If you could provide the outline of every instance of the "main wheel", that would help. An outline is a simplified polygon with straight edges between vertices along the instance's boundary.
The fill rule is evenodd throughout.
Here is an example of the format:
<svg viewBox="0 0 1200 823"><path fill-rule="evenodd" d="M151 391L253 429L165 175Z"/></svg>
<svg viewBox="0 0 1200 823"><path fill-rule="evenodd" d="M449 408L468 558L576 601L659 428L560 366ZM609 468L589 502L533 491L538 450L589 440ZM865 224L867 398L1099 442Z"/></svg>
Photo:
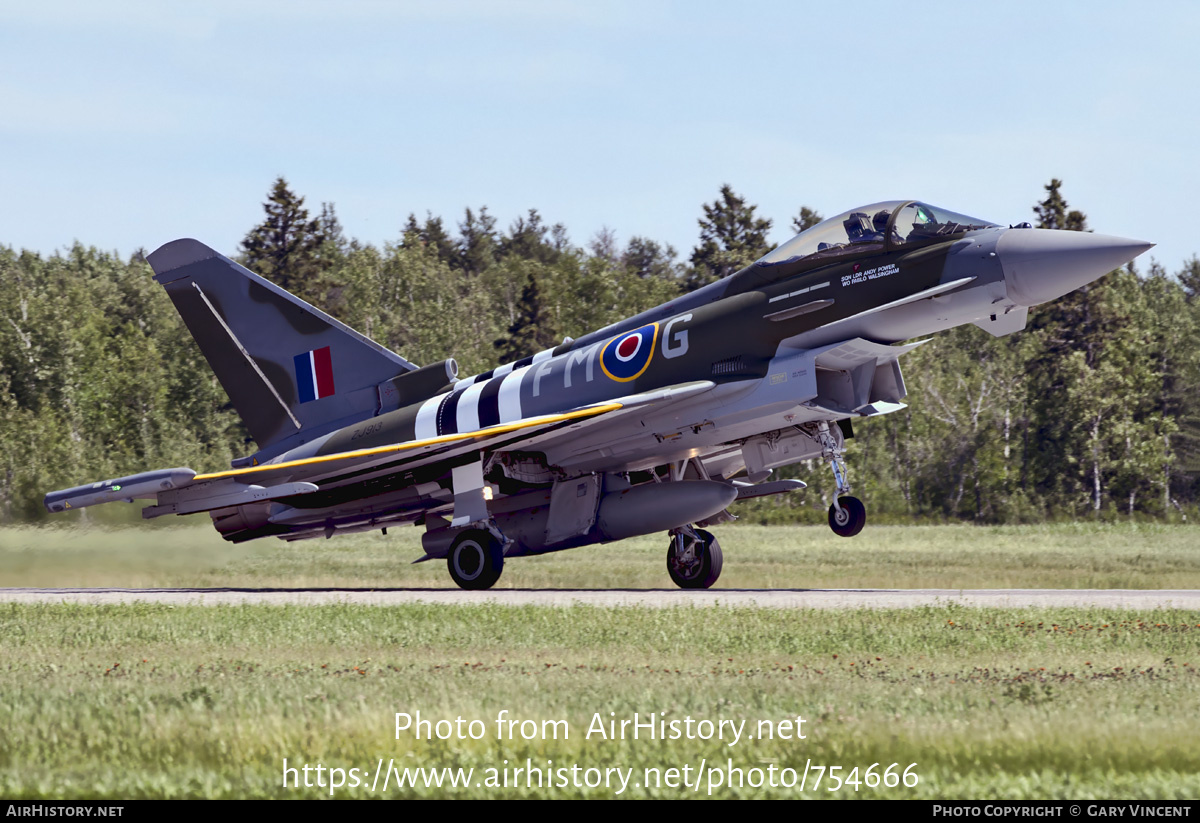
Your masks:
<svg viewBox="0 0 1200 823"><path fill-rule="evenodd" d="M690 589L707 589L715 583L721 573L723 562L721 547L715 537L708 531L696 528L695 533L699 539L692 540L686 533L672 539L667 554L667 568L672 581L681 588Z"/></svg>
<svg viewBox="0 0 1200 823"><path fill-rule="evenodd" d="M501 576L504 561L503 546L490 532L482 530L467 530L458 536L452 544L447 560L450 576L459 587L466 590L485 590L493 586Z"/></svg>
<svg viewBox="0 0 1200 823"><path fill-rule="evenodd" d="M837 506L831 505L828 516L830 528L839 536L850 537L857 535L864 527L866 520L865 505L858 499L851 496L839 498L840 511Z"/></svg>

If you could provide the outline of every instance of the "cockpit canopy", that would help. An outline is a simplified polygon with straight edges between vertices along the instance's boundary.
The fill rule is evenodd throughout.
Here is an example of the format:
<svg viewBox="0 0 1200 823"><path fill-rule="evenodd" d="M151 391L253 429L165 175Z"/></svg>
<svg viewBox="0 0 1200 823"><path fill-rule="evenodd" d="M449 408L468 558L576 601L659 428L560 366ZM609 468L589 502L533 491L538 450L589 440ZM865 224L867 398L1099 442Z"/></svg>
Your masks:
<svg viewBox="0 0 1200 823"><path fill-rule="evenodd" d="M886 201L856 208L825 220L801 233L759 260L756 265L771 266L803 260L820 261L872 251L890 251L906 245L922 244L979 229L996 226L991 222L963 215L915 201Z"/></svg>

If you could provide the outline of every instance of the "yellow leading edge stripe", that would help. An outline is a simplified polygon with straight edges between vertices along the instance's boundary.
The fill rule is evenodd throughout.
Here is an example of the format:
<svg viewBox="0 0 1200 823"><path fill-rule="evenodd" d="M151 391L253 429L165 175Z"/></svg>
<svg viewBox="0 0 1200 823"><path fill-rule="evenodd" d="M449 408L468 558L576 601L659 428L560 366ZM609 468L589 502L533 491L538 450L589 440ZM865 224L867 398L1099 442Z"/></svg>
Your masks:
<svg viewBox="0 0 1200 823"><path fill-rule="evenodd" d="M272 471L341 460L398 452L421 447L501 434L526 428L594 416L623 408L622 403L610 403L566 413L532 418L470 432L450 434L427 439L319 456L272 464L268 463L257 466L198 475L193 478L193 482L218 479L267 471Z"/></svg>

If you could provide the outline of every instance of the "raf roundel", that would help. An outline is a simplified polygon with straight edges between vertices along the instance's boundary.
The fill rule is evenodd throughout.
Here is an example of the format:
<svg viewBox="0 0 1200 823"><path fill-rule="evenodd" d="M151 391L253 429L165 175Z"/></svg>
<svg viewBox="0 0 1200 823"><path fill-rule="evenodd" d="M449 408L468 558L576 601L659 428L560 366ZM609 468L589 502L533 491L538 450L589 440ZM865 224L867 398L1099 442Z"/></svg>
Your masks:
<svg viewBox="0 0 1200 823"><path fill-rule="evenodd" d="M644 373L651 360L658 336L658 323L653 323L612 339L605 345L600 357L601 368L608 377L619 382L632 381Z"/></svg>

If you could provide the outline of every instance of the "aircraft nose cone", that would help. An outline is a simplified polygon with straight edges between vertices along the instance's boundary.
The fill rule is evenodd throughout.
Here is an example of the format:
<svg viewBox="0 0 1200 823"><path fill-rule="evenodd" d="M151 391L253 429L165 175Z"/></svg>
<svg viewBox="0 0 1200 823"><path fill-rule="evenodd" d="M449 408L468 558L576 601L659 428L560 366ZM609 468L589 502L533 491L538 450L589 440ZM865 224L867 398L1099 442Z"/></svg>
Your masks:
<svg viewBox="0 0 1200 823"><path fill-rule="evenodd" d="M1147 242L1120 237L1073 231L1038 229L1009 229L998 239L996 251L1003 268L1009 297L1020 305L1033 306L1062 296L1124 265L1155 245Z"/></svg>

